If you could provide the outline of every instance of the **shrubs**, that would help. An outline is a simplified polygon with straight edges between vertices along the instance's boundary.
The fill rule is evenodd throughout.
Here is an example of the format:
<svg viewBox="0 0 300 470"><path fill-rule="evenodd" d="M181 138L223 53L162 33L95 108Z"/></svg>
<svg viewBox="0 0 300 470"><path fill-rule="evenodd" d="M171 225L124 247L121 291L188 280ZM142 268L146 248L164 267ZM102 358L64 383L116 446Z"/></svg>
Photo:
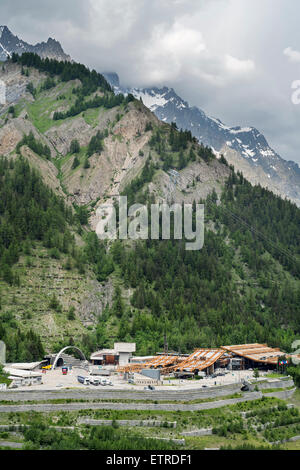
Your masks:
<svg viewBox="0 0 300 470"><path fill-rule="evenodd" d="M71 154L79 153L80 151L80 145L77 139L73 139L71 142L70 146L70 150L69 150Z"/></svg>
<svg viewBox="0 0 300 470"><path fill-rule="evenodd" d="M237 434L239 433L243 433L244 431L243 422L241 418L239 419L229 419L224 422L221 426L213 428L212 432L217 435L226 437L229 433Z"/></svg>
<svg viewBox="0 0 300 470"><path fill-rule="evenodd" d="M10 106L8 110L8 113L11 114L11 115L14 119L16 117L16 113L15 108L14 106Z"/></svg>
<svg viewBox="0 0 300 470"><path fill-rule="evenodd" d="M80 161L76 155L75 157L72 164L72 169L76 169L80 164Z"/></svg>
<svg viewBox="0 0 300 470"><path fill-rule="evenodd" d="M103 137L100 131L98 131L96 135L92 137L89 143L87 152L87 156L89 157L95 153L99 153L100 154L103 149Z"/></svg>
<svg viewBox="0 0 300 470"><path fill-rule="evenodd" d="M84 161L84 167L83 165L84 169L86 169L90 168L90 164L87 156Z"/></svg>
<svg viewBox="0 0 300 470"><path fill-rule="evenodd" d="M47 90L48 90L55 87L56 85L56 84L55 80L51 77L47 77L47 78L43 84L41 85L41 89L42 91Z"/></svg>
<svg viewBox="0 0 300 470"><path fill-rule="evenodd" d="M66 112L62 112L56 111L53 115L53 120L60 120L75 116L89 109L98 108L102 106L106 109L110 109L125 103L128 102L128 98L126 98L121 94L115 95L110 93L103 96L98 95L88 100L84 100L83 97L78 97L73 105Z"/></svg>
<svg viewBox="0 0 300 470"><path fill-rule="evenodd" d="M36 95L36 89L34 87L32 82L28 83L26 87L26 91L29 92L34 98Z"/></svg>
<svg viewBox="0 0 300 470"><path fill-rule="evenodd" d="M56 312L60 313L62 311L62 307L57 298L55 294L54 293L50 300L49 304L49 308L56 311Z"/></svg>
<svg viewBox="0 0 300 470"><path fill-rule="evenodd" d="M129 430L121 430L114 419L112 426L103 426L86 428L83 436L76 430L56 430L36 420L30 427L26 428L22 431L24 435L25 445L25 449L77 450L83 449L88 450L149 450L153 449L160 450L176 449L177 447L174 443L165 441L157 440L154 438L145 438ZM63 421L59 421L59 425L70 425L69 420L63 419Z"/></svg>
<svg viewBox="0 0 300 470"><path fill-rule="evenodd" d="M48 145L44 144L35 138L32 131L27 135L24 135L22 140L17 144L16 150L20 155L20 150L22 146L26 145L27 146L34 152L39 155L39 156L44 157L49 160L51 157L51 151Z"/></svg>
<svg viewBox="0 0 300 470"><path fill-rule="evenodd" d="M67 319L71 321L75 320L76 316L75 318L75 308L76 307L72 306L69 308L68 315Z"/></svg>

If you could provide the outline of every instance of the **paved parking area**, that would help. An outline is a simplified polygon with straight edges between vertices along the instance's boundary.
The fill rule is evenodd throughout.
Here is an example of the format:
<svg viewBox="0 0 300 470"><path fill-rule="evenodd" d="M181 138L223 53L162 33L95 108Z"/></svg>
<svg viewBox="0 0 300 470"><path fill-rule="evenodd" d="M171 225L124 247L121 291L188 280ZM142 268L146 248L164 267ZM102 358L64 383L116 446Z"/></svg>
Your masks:
<svg viewBox="0 0 300 470"><path fill-rule="evenodd" d="M96 387L92 385L87 386L79 383L77 379L77 375L88 376L88 372L81 369L74 368L73 370L69 371L67 375L62 375L61 369L49 370L45 373L43 373L43 383L40 385L31 385L30 387L26 386L18 388L19 391L24 390L35 390L39 391L58 390L70 388L75 388L81 390L93 389L97 388L105 389L122 390L126 391L135 390L143 391L144 386L131 385L124 381L122 374L112 374L108 379L113 382L113 387L107 386L103 387L103 386ZM227 373L225 376L213 378L206 377L200 380L185 380L175 379L169 380L167 379L163 381L163 385L154 387L157 390L168 390L172 391L193 390L197 390L202 388L220 386L240 383L245 379L249 379L253 378L253 371L233 371Z"/></svg>

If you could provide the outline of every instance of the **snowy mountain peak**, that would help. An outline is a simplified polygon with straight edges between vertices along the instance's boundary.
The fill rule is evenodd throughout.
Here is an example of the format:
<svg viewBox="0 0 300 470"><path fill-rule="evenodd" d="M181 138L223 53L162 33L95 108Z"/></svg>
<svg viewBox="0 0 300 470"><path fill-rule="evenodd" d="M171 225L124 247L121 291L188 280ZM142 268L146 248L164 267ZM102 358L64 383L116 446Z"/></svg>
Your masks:
<svg viewBox="0 0 300 470"><path fill-rule="evenodd" d="M227 126L219 119L209 116L202 110L195 106L191 107L188 102L183 99L171 88L166 87L160 88L125 88L121 86L119 80L117 87L107 77L112 86L115 86L115 91L126 94L131 93L138 99L142 99L143 103L161 120L168 123L175 122L179 128L190 130L195 137L205 145L210 146L219 158L223 153L228 161L233 164L237 170L241 170L247 178L255 184L259 183L268 187L276 193L295 201L300 207L300 169L297 164L285 161L270 147L265 137L255 127Z"/></svg>

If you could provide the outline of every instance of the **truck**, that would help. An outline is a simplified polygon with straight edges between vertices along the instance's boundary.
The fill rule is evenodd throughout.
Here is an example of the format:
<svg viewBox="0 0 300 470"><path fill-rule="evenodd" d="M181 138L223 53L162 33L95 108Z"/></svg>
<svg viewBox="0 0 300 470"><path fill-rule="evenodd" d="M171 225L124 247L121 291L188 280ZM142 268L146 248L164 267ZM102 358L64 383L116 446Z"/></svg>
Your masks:
<svg viewBox="0 0 300 470"><path fill-rule="evenodd" d="M83 384L85 385L89 385L90 383L89 377L81 376L77 376L77 378L78 382Z"/></svg>
<svg viewBox="0 0 300 470"><path fill-rule="evenodd" d="M92 385L97 386L101 384L101 381L102 379L90 376L89 379L89 383Z"/></svg>

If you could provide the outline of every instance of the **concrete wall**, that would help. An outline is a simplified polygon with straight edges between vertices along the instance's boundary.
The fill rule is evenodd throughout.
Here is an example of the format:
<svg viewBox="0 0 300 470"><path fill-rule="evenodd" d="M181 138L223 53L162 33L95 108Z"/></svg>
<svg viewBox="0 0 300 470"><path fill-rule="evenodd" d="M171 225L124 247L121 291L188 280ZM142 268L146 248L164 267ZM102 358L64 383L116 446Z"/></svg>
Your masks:
<svg viewBox="0 0 300 470"><path fill-rule="evenodd" d="M139 375L138 379L135 375L134 382L137 386L138 385L146 386L151 385L155 386L162 385L162 382L160 381L155 380L148 377L144 377Z"/></svg>
<svg viewBox="0 0 300 470"><path fill-rule="evenodd" d="M154 369L142 369L140 373L141 374L152 379L159 381L161 380L160 374L160 370Z"/></svg>
<svg viewBox="0 0 300 470"><path fill-rule="evenodd" d="M263 383L257 382L258 383L252 382L253 386L257 385L258 389L261 390L276 388L288 388L294 386L294 382L292 378L284 380L279 379L277 380L268 380L265 382L261 382Z"/></svg>
<svg viewBox="0 0 300 470"><path fill-rule="evenodd" d="M162 427L166 422L170 428L176 428L177 422L150 420L116 420L115 422L120 426L130 426L137 427L135 426L152 427ZM114 420L98 420L86 418L79 418L78 424L83 424L93 426L111 426Z"/></svg>
<svg viewBox="0 0 300 470"><path fill-rule="evenodd" d="M192 388L188 390L156 390L151 392L134 390L117 390L93 389L89 390L85 389L69 390L55 390L49 391L45 390L41 391L36 390L10 391L1 391L1 400L18 401L50 400L58 398L77 399L75 398L88 400L99 399L119 399L142 400L155 400L187 401L191 401L199 399L212 398L225 396L240 392L243 383L234 384L219 386L215 386L211 388L201 388L200 384L198 389Z"/></svg>
<svg viewBox="0 0 300 470"><path fill-rule="evenodd" d="M212 435L212 428L209 428L205 429L201 429L190 431L180 433L184 436L192 436L190 437L199 436L205 436Z"/></svg>
<svg viewBox="0 0 300 470"><path fill-rule="evenodd" d="M296 389L295 387L294 389L283 391L267 393L264 394L264 397L272 397L281 399L285 400L288 399L295 393Z"/></svg>

